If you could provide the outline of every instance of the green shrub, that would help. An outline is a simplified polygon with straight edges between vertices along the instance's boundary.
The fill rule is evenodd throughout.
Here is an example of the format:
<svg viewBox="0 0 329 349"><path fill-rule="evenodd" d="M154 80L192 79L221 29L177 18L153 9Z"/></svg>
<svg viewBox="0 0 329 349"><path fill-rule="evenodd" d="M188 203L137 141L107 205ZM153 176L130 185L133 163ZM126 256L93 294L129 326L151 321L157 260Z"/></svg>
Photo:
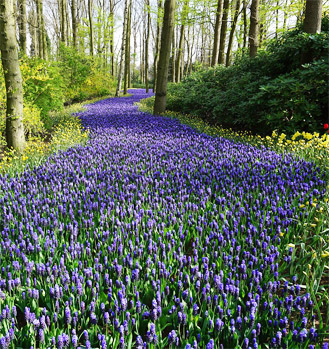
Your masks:
<svg viewBox="0 0 329 349"><path fill-rule="evenodd" d="M210 122L237 129L249 130L263 134L270 134L274 128L281 132L293 133L298 130L320 131L328 114L328 107L327 98L328 94L329 68L328 60L329 36L327 31L316 35L309 35L296 30L287 33L278 40L274 40L253 59L244 56L237 59L234 65L228 68L221 66L195 72L178 84L170 84L168 90L168 109L188 114L198 115Z"/></svg>

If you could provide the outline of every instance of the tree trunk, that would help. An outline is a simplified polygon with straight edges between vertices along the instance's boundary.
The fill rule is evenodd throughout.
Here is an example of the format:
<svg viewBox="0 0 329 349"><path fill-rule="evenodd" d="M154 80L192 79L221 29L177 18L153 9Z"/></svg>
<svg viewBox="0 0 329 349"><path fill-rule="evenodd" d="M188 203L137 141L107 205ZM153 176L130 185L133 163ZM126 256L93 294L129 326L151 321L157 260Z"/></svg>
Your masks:
<svg viewBox="0 0 329 349"><path fill-rule="evenodd" d="M121 54L119 66L118 80L116 92L115 96L119 96L121 88L123 71L123 66L125 54L126 38L126 34L128 15L128 10L130 6L130 0L125 0L124 16L123 29L122 39L121 50Z"/></svg>
<svg viewBox="0 0 329 349"><path fill-rule="evenodd" d="M173 24L172 37L172 82L175 83L176 81L176 48L175 31L175 23Z"/></svg>
<svg viewBox="0 0 329 349"><path fill-rule="evenodd" d="M114 32L114 0L110 0L110 53L111 59L111 75L114 76L114 42L113 38Z"/></svg>
<svg viewBox="0 0 329 349"><path fill-rule="evenodd" d="M66 0L59 0L59 4L60 22L60 38L62 43L65 44L66 44Z"/></svg>
<svg viewBox="0 0 329 349"><path fill-rule="evenodd" d="M38 50L37 30L37 25L36 14L33 8L29 11L29 31L31 39L31 47L30 45L31 56L35 57L39 55Z"/></svg>
<svg viewBox="0 0 329 349"><path fill-rule="evenodd" d="M249 47L250 57L254 57L257 55L258 43L258 31L259 11L259 0L252 0L250 18L249 42Z"/></svg>
<svg viewBox="0 0 329 349"><path fill-rule="evenodd" d="M150 10L150 5L149 0L145 0L145 4L147 12L147 25L146 32L145 51L145 81L146 93L149 93L149 79L148 74L149 66L148 62L149 58L149 47L150 27L151 23Z"/></svg>
<svg viewBox="0 0 329 349"><path fill-rule="evenodd" d="M176 0L165 0L164 11L164 17L162 33L161 38L161 44L159 60L157 76L158 76L156 89L156 93L154 107L154 114L159 114L165 111L166 105L167 86L168 76L168 72L170 55L170 51L172 36L174 21L175 4Z"/></svg>
<svg viewBox="0 0 329 349"><path fill-rule="evenodd" d="M320 33L321 31L321 27L322 5L322 0L306 0L305 17L303 25L303 28L305 32L311 34Z"/></svg>
<svg viewBox="0 0 329 349"><path fill-rule="evenodd" d="M39 56L42 60L44 58L43 55L44 52L43 45L44 44L42 30L42 0L36 0L37 16L37 29L38 45L39 51L38 49Z"/></svg>
<svg viewBox="0 0 329 349"><path fill-rule="evenodd" d="M234 36L235 31L236 29L238 17L239 17L241 0L237 0L236 5L234 17L232 25L230 32L229 40L228 45L226 59L226 66L229 66L231 63L231 54Z"/></svg>
<svg viewBox="0 0 329 349"><path fill-rule="evenodd" d="M222 16L223 4L223 0L218 0L216 15L215 29L214 34L214 41L212 55L212 60L211 64L212 66L216 65L218 61L219 47L220 39L219 41L220 35L221 24Z"/></svg>
<svg viewBox="0 0 329 349"><path fill-rule="evenodd" d="M218 63L220 64L224 64L225 49L225 45L227 28L227 22L229 10L230 1L228 0L224 0L223 11L221 26L220 38L220 42L218 59Z"/></svg>
<svg viewBox="0 0 329 349"><path fill-rule="evenodd" d="M73 42L73 46L76 50L77 46L77 28L76 11L76 0L71 0L71 8L72 26L72 30Z"/></svg>
<svg viewBox="0 0 329 349"><path fill-rule="evenodd" d="M5 80L7 99L6 122L6 136L7 146L14 149L19 152L23 151L25 144L23 120L23 93L22 78L19 65L16 36L16 27L13 0L0 0L0 43L1 57Z"/></svg>
<svg viewBox="0 0 329 349"><path fill-rule="evenodd" d="M26 55L27 51L27 24L26 5L26 0L19 0L18 2L19 10L18 8L19 14L19 18L18 22L19 30L19 43L20 49L23 55Z"/></svg>
<svg viewBox="0 0 329 349"><path fill-rule="evenodd" d="M42 1L40 1L40 5L41 9L40 8L41 22L41 37L42 41L43 59L46 60L48 59L47 42L45 26L44 20L43 9L43 5Z"/></svg>
<svg viewBox="0 0 329 349"><path fill-rule="evenodd" d="M89 26L90 42L89 40L90 48L90 55L93 56L94 54L94 37L93 28L92 11L92 0L88 0L88 10Z"/></svg>
<svg viewBox="0 0 329 349"><path fill-rule="evenodd" d="M188 14L189 0L184 0L182 11L182 22L180 30L180 36L178 49L176 67L176 82L180 83L181 77L181 64L183 47L184 39L185 28L186 22L186 18Z"/></svg>
<svg viewBox="0 0 329 349"><path fill-rule="evenodd" d="M159 54L160 47L160 43L161 23L161 19L162 21L161 14L163 6L163 0L158 0L158 5L157 22L156 41L155 46L154 65L154 77L153 92L157 91L156 90L157 71Z"/></svg>
<svg viewBox="0 0 329 349"><path fill-rule="evenodd" d="M247 27L248 29L247 16L247 0L243 0L243 48L244 50L247 46L247 38L248 34Z"/></svg>
<svg viewBox="0 0 329 349"><path fill-rule="evenodd" d="M127 22L126 26L127 26L126 32L125 53L125 59L124 78L124 94L126 95L128 91L129 80L129 76L130 56L130 42L131 22L131 3L128 9L128 15Z"/></svg>

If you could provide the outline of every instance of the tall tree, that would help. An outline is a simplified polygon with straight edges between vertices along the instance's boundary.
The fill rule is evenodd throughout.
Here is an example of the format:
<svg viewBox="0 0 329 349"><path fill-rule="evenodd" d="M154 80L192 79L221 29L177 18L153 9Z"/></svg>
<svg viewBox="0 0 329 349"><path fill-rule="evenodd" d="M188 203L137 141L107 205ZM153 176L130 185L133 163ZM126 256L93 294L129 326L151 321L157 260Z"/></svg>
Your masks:
<svg viewBox="0 0 329 349"><path fill-rule="evenodd" d="M250 14L250 20L249 41L249 51L250 57L255 57L257 53L258 47L258 42L259 12L259 0L252 0Z"/></svg>
<svg viewBox="0 0 329 349"><path fill-rule="evenodd" d="M88 13L89 25L89 29L90 41L89 39L90 55L93 56L94 54L94 35L93 28L92 5L92 0L88 0Z"/></svg>
<svg viewBox="0 0 329 349"><path fill-rule="evenodd" d="M21 52L25 55L27 51L27 25L26 4L26 0L18 0L18 9L19 15L18 19L19 35L19 44Z"/></svg>
<svg viewBox="0 0 329 349"><path fill-rule="evenodd" d="M149 79L148 75L149 65L148 63L149 59L149 41L150 35L151 19L150 8L150 4L149 0L145 0L145 6L147 13L146 35L145 46L145 84L147 94L149 91Z"/></svg>
<svg viewBox="0 0 329 349"><path fill-rule="evenodd" d="M322 6L322 0L306 0L305 15L303 26L304 32L312 34L319 33L321 32L321 28Z"/></svg>
<svg viewBox="0 0 329 349"><path fill-rule="evenodd" d="M189 0L184 0L181 17L181 23L180 34L178 50L177 54L176 69L176 82L180 82L181 74L181 64L183 47L184 37L185 27L186 23L186 19L188 15Z"/></svg>
<svg viewBox="0 0 329 349"><path fill-rule="evenodd" d="M218 0L217 6L216 17L215 27L214 34L214 40L213 45L212 58L211 65L213 66L217 64L218 60L219 49L220 37L220 33L222 16L223 0Z"/></svg>
<svg viewBox="0 0 329 349"><path fill-rule="evenodd" d="M42 26L43 20L43 11L42 0L36 0L37 16L37 26L38 30L37 31L38 39L39 57L42 59L44 59L44 51L43 24Z"/></svg>
<svg viewBox="0 0 329 349"><path fill-rule="evenodd" d="M1 59L4 73L7 98L6 123L6 136L7 146L13 148L19 152L23 151L25 144L23 120L23 86L21 73L19 65L16 36L16 25L13 0L0 0L0 41Z"/></svg>
<svg viewBox="0 0 329 349"><path fill-rule="evenodd" d="M110 0L110 19L109 17L110 23L109 27L110 33L110 51L111 69L111 75L114 76L114 35L114 10L115 4L114 0Z"/></svg>
<svg viewBox="0 0 329 349"><path fill-rule="evenodd" d="M226 66L229 66L231 63L231 54L234 36L240 11L241 0L237 0L235 9L234 16L230 32L228 45L226 59Z"/></svg>
<svg viewBox="0 0 329 349"><path fill-rule="evenodd" d="M163 0L158 0L157 20L157 25L156 36L155 45L154 64L154 80L153 91L154 93L156 89L157 71L158 64L160 45L161 23L162 19Z"/></svg>
<svg viewBox="0 0 329 349"><path fill-rule="evenodd" d="M76 0L71 0L71 11L72 29L73 42L73 46L76 50L77 46L77 25L76 4Z"/></svg>
<svg viewBox="0 0 329 349"><path fill-rule="evenodd" d="M218 59L218 63L220 64L224 64L225 50L226 34L227 30L227 26L228 16L230 4L230 0L224 0L223 9L222 19L221 24L220 41Z"/></svg>
<svg viewBox="0 0 329 349"><path fill-rule="evenodd" d="M131 2L128 10L127 27L126 31L125 50L125 58L124 77L124 94L127 94L128 86L129 88L130 62L130 47L131 19Z"/></svg>
<svg viewBox="0 0 329 349"><path fill-rule="evenodd" d="M60 24L60 39L62 43L66 44L67 39L66 26L66 0L59 0L58 6L59 5Z"/></svg>
<svg viewBox="0 0 329 349"><path fill-rule="evenodd" d="M167 85L171 43L173 32L174 19L175 7L176 0L165 0L164 9L164 16L162 32L161 37L161 44L159 60L157 76L158 76L157 81L155 100L154 107L154 114L159 114L165 111L166 105Z"/></svg>
<svg viewBox="0 0 329 349"><path fill-rule="evenodd" d="M126 40L126 34L127 28L128 14L131 0L125 0L124 15L123 30L121 48L120 59L118 77L117 87L116 92L116 96L119 96L121 88L123 71L123 67L125 54Z"/></svg>

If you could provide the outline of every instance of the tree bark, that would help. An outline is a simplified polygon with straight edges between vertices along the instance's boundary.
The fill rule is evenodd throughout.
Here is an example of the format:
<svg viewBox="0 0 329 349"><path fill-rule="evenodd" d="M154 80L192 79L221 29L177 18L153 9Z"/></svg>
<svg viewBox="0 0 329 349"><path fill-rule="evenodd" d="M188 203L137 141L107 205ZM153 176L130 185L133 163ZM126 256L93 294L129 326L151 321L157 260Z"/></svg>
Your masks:
<svg viewBox="0 0 329 349"><path fill-rule="evenodd" d="M259 19L259 0L252 0L250 18L249 42L249 51L250 57L254 57L257 55L258 45L258 29L259 23L258 25Z"/></svg>
<svg viewBox="0 0 329 349"><path fill-rule="evenodd" d="M180 30L180 36L178 50L177 54L176 71L176 82L180 82L181 78L181 64L183 47L184 39L185 28L186 22L186 18L188 14L188 12L189 0L184 0L182 12L182 22Z"/></svg>
<svg viewBox="0 0 329 349"><path fill-rule="evenodd" d="M306 0L305 15L304 23L303 24L303 28L305 32L311 34L319 33L321 32L321 28L322 6L322 0Z"/></svg>
<svg viewBox="0 0 329 349"><path fill-rule="evenodd" d="M130 6L130 0L125 0L124 18L123 29L122 39L121 50L120 60L119 67L118 79L116 92L115 96L119 96L121 88L123 71L123 66L125 54L126 38L126 34L128 15L128 10Z"/></svg>
<svg viewBox="0 0 329 349"><path fill-rule="evenodd" d="M110 53L111 59L111 75L114 76L114 42L113 38L114 32L114 0L110 0Z"/></svg>
<svg viewBox="0 0 329 349"><path fill-rule="evenodd" d="M73 42L73 46L76 50L77 46L77 28L76 11L76 0L71 0L71 5L72 29Z"/></svg>
<svg viewBox="0 0 329 349"><path fill-rule="evenodd" d="M44 43L43 39L42 20L42 0L36 0L37 16L37 26L38 48L39 57L42 59L43 59L44 49L43 47Z"/></svg>
<svg viewBox="0 0 329 349"><path fill-rule="evenodd" d="M19 14L18 22L19 32L19 43L20 49L23 55L26 55L27 51L27 25L26 4L26 0L19 0L18 2L19 10L18 8Z"/></svg>
<svg viewBox="0 0 329 349"><path fill-rule="evenodd" d="M161 44L159 60L158 71L157 73L158 77L157 81L155 101L154 106L154 114L159 114L165 111L166 105L167 86L168 76L168 72L170 55L170 51L172 36L174 22L175 4L176 0L165 0L164 11L164 17L162 33L161 38Z"/></svg>
<svg viewBox="0 0 329 349"><path fill-rule="evenodd" d="M229 10L230 1L228 0L224 0L223 10L221 26L220 38L220 42L218 59L218 63L220 64L224 64L225 49L225 45L227 28L227 22Z"/></svg>
<svg viewBox="0 0 329 349"><path fill-rule="evenodd" d="M150 9L150 5L149 0L145 0L145 4L147 12L147 22L146 31L145 50L145 81L146 93L149 93L149 79L148 74L149 66L148 62L149 58L149 46L150 28L151 22Z"/></svg>
<svg viewBox="0 0 329 349"><path fill-rule="evenodd" d="M175 31L175 23L173 24L172 37L172 82L175 83L176 81L176 48Z"/></svg>
<svg viewBox="0 0 329 349"><path fill-rule="evenodd" d="M29 17L29 31L31 39L31 47L30 45L31 56L35 57L39 55L38 50L37 30L37 25L36 14L33 8L29 11L28 19Z"/></svg>
<svg viewBox="0 0 329 349"><path fill-rule="evenodd" d="M156 41L155 46L154 65L154 77L153 92L157 91L156 90L157 72L157 71L159 55L160 45L161 24L162 16L161 17L163 5L163 0L158 0L158 5L157 22Z"/></svg>
<svg viewBox="0 0 329 349"><path fill-rule="evenodd" d="M60 22L60 38L62 43L66 44L66 5L66 0L59 0L59 4Z"/></svg>
<svg viewBox="0 0 329 349"><path fill-rule="evenodd" d="M131 22L131 3L128 9L127 27L126 31L125 50L125 59L124 78L124 94L126 95L128 91L129 79L130 56L130 42Z"/></svg>
<svg viewBox="0 0 329 349"><path fill-rule="evenodd" d="M92 12L92 0L88 0L88 10L89 26L90 42L89 40L90 50L90 55L93 56L94 54L94 36L93 29Z"/></svg>
<svg viewBox="0 0 329 349"><path fill-rule="evenodd" d="M243 0L243 48L244 50L247 46L247 38L248 34L247 27L248 29L247 18L247 0Z"/></svg>
<svg viewBox="0 0 329 349"><path fill-rule="evenodd" d="M16 26L13 0L0 0L0 41L1 59L4 73L7 99L6 122L6 136L7 146L14 149L19 152L23 151L25 143L23 120L23 89L22 78L19 65L16 36Z"/></svg>
<svg viewBox="0 0 329 349"><path fill-rule="evenodd" d="M214 41L212 54L212 58L211 65L213 66L217 64L218 60L219 49L220 37L220 33L222 16L223 4L223 0L218 0L217 6L216 17L215 27L214 36Z"/></svg>
<svg viewBox="0 0 329 349"><path fill-rule="evenodd" d="M234 36L235 30L236 30L237 22L239 16L240 10L241 0L237 0L236 5L234 17L232 25L230 32L229 40L228 45L226 59L226 66L229 66L231 63L231 54Z"/></svg>

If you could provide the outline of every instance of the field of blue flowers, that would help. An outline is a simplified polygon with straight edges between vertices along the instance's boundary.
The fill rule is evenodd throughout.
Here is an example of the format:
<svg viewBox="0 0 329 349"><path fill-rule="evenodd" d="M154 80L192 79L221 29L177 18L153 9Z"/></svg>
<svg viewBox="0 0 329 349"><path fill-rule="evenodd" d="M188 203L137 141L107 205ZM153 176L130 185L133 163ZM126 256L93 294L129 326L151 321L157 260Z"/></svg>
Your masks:
<svg viewBox="0 0 329 349"><path fill-rule="evenodd" d="M313 298L298 283L298 278L286 272L296 256L293 244L286 243L307 217L303 203L318 201L325 193L324 173L311 163L293 157L203 134L174 120L137 111L135 102L148 96L143 90L132 90L132 96L103 100L89 106L80 116L83 124L91 132L87 146L78 146L52 156L40 167L25 170L21 175L0 177L0 230L1 234L0 307L1 311L0 334L0 348L169 348L317 348L317 325Z"/></svg>

